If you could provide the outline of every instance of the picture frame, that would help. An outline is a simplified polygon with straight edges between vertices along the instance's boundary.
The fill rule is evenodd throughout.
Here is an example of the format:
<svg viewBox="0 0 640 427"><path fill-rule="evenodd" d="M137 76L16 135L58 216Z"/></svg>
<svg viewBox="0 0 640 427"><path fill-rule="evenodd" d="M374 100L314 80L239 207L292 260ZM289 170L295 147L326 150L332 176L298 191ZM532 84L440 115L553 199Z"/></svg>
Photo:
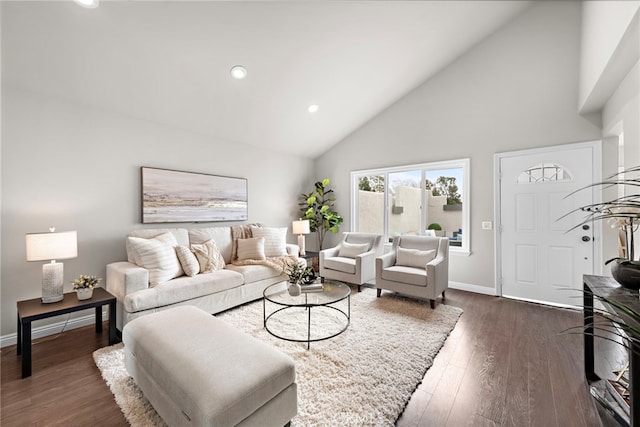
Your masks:
<svg viewBox="0 0 640 427"><path fill-rule="evenodd" d="M141 166L142 219L142 223L214 222L222 221L248 221L248 179L232 177Z"/></svg>

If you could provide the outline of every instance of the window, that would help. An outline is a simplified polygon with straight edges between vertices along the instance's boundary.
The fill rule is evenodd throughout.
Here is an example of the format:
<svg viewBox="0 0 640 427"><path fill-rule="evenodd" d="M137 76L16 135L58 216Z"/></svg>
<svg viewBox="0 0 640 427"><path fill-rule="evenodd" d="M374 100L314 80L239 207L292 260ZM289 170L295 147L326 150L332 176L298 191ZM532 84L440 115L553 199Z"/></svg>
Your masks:
<svg viewBox="0 0 640 427"><path fill-rule="evenodd" d="M354 231L383 234L388 241L399 235L416 235L433 234L449 238L451 251L468 254L470 250L469 227L470 222L469 189L469 175L470 163L469 158L442 162L437 162L351 172L352 227Z"/></svg>
<svg viewBox="0 0 640 427"><path fill-rule="evenodd" d="M571 175L568 171L561 166L555 164L543 163L531 167L519 174L517 181L518 184L529 183L553 182L564 181L568 181L572 180Z"/></svg>

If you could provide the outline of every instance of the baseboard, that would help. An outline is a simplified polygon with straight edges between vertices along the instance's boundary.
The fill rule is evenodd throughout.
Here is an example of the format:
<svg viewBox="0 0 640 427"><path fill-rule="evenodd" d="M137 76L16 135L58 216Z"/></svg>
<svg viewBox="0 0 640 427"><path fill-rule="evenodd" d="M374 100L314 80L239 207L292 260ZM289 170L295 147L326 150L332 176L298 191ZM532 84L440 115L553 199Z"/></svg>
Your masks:
<svg viewBox="0 0 640 427"><path fill-rule="evenodd" d="M69 330L91 325L95 325L95 313L93 314L71 319L67 317L63 321L32 328L32 340L58 334ZM17 333L12 333L0 337L0 349L8 346L17 344ZM108 309L103 312L103 321L108 319Z"/></svg>
<svg viewBox="0 0 640 427"><path fill-rule="evenodd" d="M495 288L491 288L483 286L476 285L458 282L449 281L449 288L471 292L488 295L495 296L497 295Z"/></svg>

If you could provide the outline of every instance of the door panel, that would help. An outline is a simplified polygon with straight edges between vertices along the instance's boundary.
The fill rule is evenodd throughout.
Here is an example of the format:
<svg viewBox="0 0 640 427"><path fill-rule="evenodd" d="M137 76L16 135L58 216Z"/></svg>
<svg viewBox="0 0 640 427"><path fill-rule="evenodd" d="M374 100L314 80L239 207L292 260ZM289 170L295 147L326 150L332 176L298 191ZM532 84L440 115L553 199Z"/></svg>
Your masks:
<svg viewBox="0 0 640 427"><path fill-rule="evenodd" d="M567 232L570 228L581 221L583 213L577 212L563 219L561 217L577 207L592 203L592 191L582 191L572 196L566 197L572 192L593 182L593 147L572 147L568 146L552 151L537 152L500 157L500 234L502 295L522 299L564 306L577 306L581 302L582 274L593 274L593 241L592 230L577 229ZM583 236L588 237L588 241L583 241Z"/></svg>

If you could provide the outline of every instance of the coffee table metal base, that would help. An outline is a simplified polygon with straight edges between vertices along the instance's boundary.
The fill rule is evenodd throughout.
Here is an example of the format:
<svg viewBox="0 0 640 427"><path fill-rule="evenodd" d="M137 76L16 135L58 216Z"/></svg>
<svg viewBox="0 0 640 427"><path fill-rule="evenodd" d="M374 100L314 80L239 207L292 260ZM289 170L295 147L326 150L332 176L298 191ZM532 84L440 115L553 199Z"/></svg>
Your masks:
<svg viewBox="0 0 640 427"><path fill-rule="evenodd" d="M307 312L307 337L299 339L291 338L282 336L273 331L269 327L269 320L275 315L283 311L291 309L298 309L302 306L284 306L267 315L266 299L263 299L263 312L264 328L273 336L280 339L292 342L307 342L307 349L310 349L310 343L331 339L343 333L348 327L350 323L350 294L347 298L347 310L346 312L337 307L329 305L320 305L322 306L310 305L305 307ZM311 339L311 327L312 309L321 307L326 308L336 311L340 317L345 317L346 322L343 328L337 332L333 333L329 335Z"/></svg>

